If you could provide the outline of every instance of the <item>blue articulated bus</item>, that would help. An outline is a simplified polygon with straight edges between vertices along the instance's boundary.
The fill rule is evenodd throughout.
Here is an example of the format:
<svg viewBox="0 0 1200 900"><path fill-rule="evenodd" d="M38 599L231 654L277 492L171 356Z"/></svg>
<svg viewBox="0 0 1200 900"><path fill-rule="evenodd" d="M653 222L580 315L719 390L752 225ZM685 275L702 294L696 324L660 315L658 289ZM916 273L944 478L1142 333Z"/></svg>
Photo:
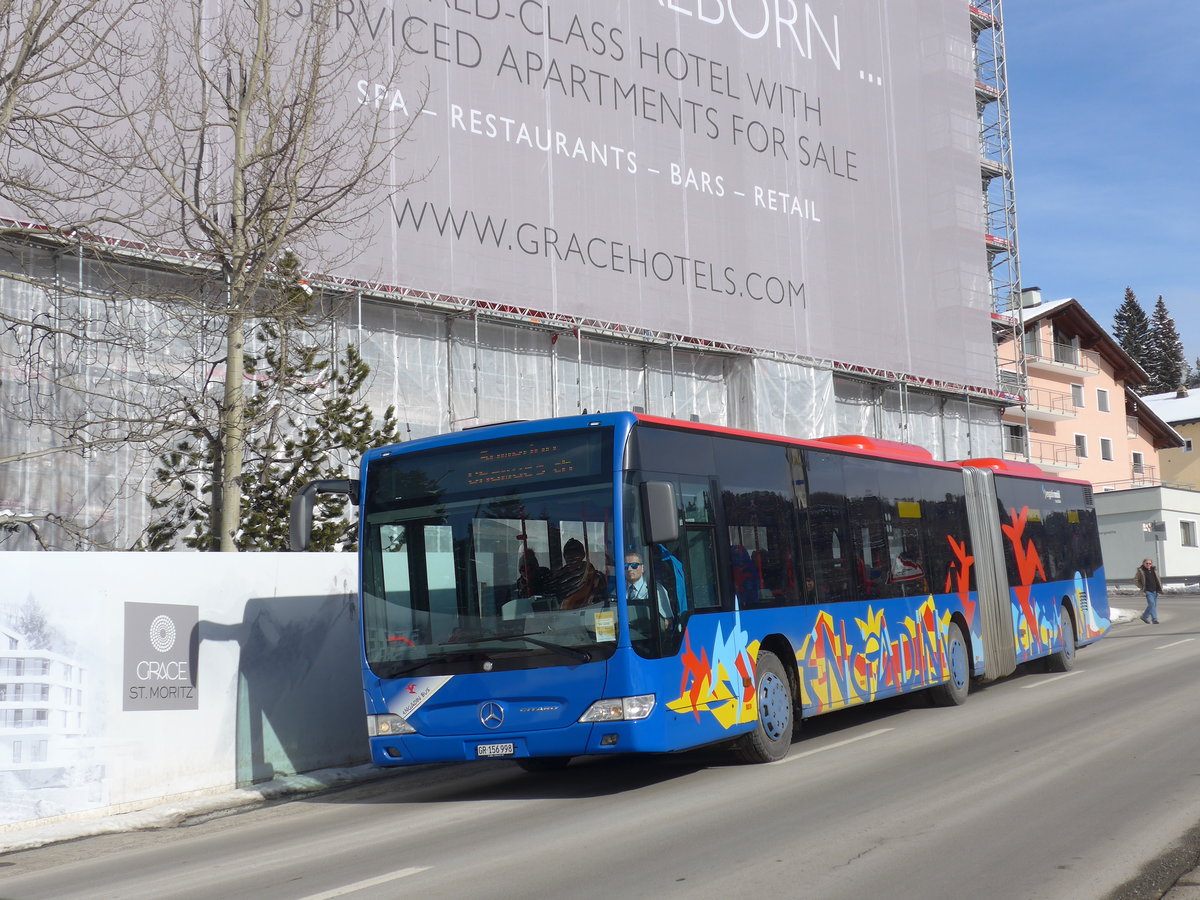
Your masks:
<svg viewBox="0 0 1200 900"><path fill-rule="evenodd" d="M941 463L920 447L857 436L798 440L623 412L494 425L371 450L362 460L360 479L312 482L292 502L292 544L307 546L316 495L346 493L359 507L362 666L371 757L380 766L510 757L529 770L553 768L581 755L671 752L728 742L746 761L769 762L785 756L802 718L923 689L941 706L964 703L972 680L1006 677L1021 663L1042 658L1054 670L1071 668L1077 648L1101 638L1110 624L1091 488L1085 483L1053 477L1031 465L994 459Z"/></svg>

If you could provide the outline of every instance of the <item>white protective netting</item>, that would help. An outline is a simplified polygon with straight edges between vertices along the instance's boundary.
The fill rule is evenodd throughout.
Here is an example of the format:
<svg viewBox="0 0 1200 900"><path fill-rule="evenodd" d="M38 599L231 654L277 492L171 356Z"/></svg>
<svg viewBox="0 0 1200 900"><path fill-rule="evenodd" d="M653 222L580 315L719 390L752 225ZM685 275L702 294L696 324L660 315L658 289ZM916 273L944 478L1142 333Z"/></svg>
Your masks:
<svg viewBox="0 0 1200 900"><path fill-rule="evenodd" d="M826 367L550 330L540 323L476 320L471 314L364 296L353 299L326 329L332 344L353 343L371 368L366 397L377 414L394 405L404 440L491 422L629 409L662 416L804 438L853 433L910 441L930 448L939 459L1000 455L999 414L987 404L835 375ZM21 278L0 277L0 309L9 317L83 329L84 338L46 332L32 346L28 326L0 330L0 522L24 518L39 521L41 546L130 548L151 520L146 495L156 458L141 444L120 442L82 452L70 449L71 421L140 414L172 394L198 396L221 356L220 331L211 322L201 331L151 304L127 299L115 305L104 284L117 270L44 251L25 251L0 258L0 270L21 273ZM3 549L33 549L40 545L31 528L0 534Z"/></svg>

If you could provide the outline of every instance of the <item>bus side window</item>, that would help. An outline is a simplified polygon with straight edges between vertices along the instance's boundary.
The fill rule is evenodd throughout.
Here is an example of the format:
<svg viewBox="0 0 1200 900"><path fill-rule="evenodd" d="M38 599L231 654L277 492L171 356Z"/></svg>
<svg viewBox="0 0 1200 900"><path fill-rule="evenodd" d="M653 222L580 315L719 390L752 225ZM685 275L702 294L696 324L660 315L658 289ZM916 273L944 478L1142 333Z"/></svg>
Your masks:
<svg viewBox="0 0 1200 900"><path fill-rule="evenodd" d="M718 609L720 605L720 598L717 585L716 566L716 557L713 530L687 527L685 531L686 542L687 570L692 573L691 592L693 610L700 611Z"/></svg>
<svg viewBox="0 0 1200 900"><path fill-rule="evenodd" d="M795 492L786 448L771 444L727 441L716 441L715 453L721 485L721 499L728 536L728 556L733 593L740 608L791 605L799 602L800 586L795 564L797 541Z"/></svg>
<svg viewBox="0 0 1200 900"><path fill-rule="evenodd" d="M856 568L847 518L846 499L841 456L817 451L806 451L804 471L808 501L801 528L806 531L809 551L805 576L806 584L811 582L807 599L808 603L826 603L853 599Z"/></svg>
<svg viewBox="0 0 1200 900"><path fill-rule="evenodd" d="M681 561L686 575L687 609L700 611L718 609L721 603L717 576L712 492L708 482L681 480L678 485L681 510L681 524L680 537L675 552Z"/></svg>

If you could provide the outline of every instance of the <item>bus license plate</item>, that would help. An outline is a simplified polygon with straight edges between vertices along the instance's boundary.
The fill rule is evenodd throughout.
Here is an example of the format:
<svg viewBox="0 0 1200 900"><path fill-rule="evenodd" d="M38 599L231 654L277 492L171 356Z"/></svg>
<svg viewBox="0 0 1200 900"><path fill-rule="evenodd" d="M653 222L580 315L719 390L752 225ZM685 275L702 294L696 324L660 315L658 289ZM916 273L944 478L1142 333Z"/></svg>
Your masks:
<svg viewBox="0 0 1200 900"><path fill-rule="evenodd" d="M477 756L482 758L485 757L503 757L515 755L515 747L513 743L492 743L490 744L481 744L477 746Z"/></svg>

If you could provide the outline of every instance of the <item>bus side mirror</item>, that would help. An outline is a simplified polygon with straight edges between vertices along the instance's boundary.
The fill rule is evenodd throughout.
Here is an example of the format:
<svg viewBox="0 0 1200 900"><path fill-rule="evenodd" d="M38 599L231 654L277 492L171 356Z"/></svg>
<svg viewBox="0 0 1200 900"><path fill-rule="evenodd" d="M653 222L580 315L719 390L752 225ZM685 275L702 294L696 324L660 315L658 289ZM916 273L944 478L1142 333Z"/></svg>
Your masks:
<svg viewBox="0 0 1200 900"><path fill-rule="evenodd" d="M304 485L291 501L289 521L289 531L290 549L294 552L302 552L308 549L311 540L313 516L316 495L320 493L336 493L348 496L352 504L358 505L360 482L356 479L324 479L310 482Z"/></svg>
<svg viewBox="0 0 1200 900"><path fill-rule="evenodd" d="M641 488L644 539L647 544L668 543L678 540L679 535L679 516L673 483L667 482L643 482Z"/></svg>

